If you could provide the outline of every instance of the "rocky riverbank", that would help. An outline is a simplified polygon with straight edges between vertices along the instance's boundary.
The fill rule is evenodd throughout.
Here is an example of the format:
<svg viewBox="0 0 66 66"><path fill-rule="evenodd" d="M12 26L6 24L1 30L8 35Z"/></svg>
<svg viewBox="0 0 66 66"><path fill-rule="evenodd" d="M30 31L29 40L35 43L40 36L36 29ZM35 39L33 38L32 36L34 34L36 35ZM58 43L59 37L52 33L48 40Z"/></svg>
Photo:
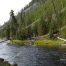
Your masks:
<svg viewBox="0 0 66 66"><path fill-rule="evenodd" d="M15 63L11 65L8 61L4 61L4 59L0 58L0 66L19 66Z"/></svg>

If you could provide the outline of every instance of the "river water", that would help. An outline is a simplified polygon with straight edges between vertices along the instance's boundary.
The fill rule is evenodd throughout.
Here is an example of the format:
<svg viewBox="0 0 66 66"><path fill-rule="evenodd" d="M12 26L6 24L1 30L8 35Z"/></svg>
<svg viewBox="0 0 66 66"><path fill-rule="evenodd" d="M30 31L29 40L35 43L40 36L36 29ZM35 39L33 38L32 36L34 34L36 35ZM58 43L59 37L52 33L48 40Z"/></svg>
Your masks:
<svg viewBox="0 0 66 66"><path fill-rule="evenodd" d="M46 48L41 48L30 46L16 46L8 44L7 45L7 41L6 43L0 43L0 58L4 58L6 60L4 61L9 61L9 63L14 64L12 63L17 63L18 65L19 66L66 66L66 53L64 52L62 52L58 50L50 50Z"/></svg>

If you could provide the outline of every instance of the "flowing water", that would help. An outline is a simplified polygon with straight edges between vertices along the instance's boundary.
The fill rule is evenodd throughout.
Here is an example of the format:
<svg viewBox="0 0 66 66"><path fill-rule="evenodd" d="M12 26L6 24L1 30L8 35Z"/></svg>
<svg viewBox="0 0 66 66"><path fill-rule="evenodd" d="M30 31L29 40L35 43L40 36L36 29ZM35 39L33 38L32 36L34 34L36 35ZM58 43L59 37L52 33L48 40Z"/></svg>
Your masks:
<svg viewBox="0 0 66 66"><path fill-rule="evenodd" d="M31 46L18 46L10 45L6 43L0 43L0 58L4 58L6 60L4 61L9 61L11 64L16 63L19 65L17 66L66 66L66 53L64 52L62 52L58 50L50 50L46 48L35 47Z"/></svg>

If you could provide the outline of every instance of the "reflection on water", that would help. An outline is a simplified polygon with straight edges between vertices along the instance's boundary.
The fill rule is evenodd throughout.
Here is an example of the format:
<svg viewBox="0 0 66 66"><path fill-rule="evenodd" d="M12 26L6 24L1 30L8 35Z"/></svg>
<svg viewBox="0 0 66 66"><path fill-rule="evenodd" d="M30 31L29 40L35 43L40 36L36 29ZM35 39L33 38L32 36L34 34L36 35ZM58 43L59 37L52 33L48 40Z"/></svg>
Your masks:
<svg viewBox="0 0 66 66"><path fill-rule="evenodd" d="M62 50L62 52L58 50L51 50L44 48L40 48L29 46L30 47L22 46L23 47L18 46L8 45L7 43L3 43L1 44L0 45L0 58L4 58L5 60L11 62L9 63L14 63L15 61L18 65L19 66L66 66L66 52L63 52Z"/></svg>

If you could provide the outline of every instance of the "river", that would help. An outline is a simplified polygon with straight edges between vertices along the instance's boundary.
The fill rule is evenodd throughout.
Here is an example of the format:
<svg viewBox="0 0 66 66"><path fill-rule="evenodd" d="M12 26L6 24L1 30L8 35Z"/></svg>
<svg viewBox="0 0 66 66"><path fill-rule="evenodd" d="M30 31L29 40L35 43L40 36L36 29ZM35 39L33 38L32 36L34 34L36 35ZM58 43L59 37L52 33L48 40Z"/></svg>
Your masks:
<svg viewBox="0 0 66 66"><path fill-rule="evenodd" d="M6 60L4 61L9 61L9 63L14 64L12 63L17 63L18 65L19 66L66 66L66 53L64 52L62 52L58 50L50 50L46 48L35 47L31 46L17 46L11 45L6 42L2 42L4 43L0 43L0 58L4 58Z"/></svg>

